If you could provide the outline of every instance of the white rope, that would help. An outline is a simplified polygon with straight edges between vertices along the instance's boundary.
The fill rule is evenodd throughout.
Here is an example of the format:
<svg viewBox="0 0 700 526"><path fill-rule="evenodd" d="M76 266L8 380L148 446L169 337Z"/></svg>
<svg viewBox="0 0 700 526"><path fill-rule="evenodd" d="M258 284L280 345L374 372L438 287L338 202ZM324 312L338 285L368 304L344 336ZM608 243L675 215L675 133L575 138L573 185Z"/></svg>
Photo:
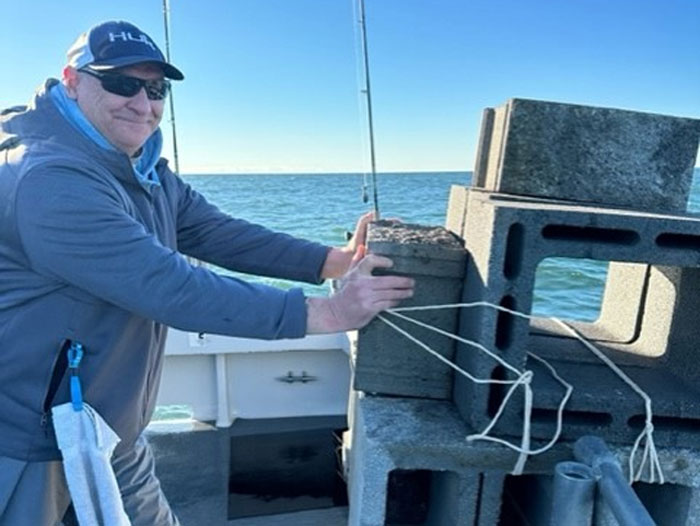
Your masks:
<svg viewBox="0 0 700 526"><path fill-rule="evenodd" d="M395 309L390 309L385 311L395 316L427 329L470 346L477 348L488 355L504 367L519 376L523 374L523 373L496 354L481 344L461 337L448 332L428 324L401 314ZM483 383L496 382L490 379Z"/></svg>
<svg viewBox="0 0 700 526"><path fill-rule="evenodd" d="M534 451L530 449L531 433L532 396L531 381L534 374L530 371L522 372L482 345L477 342L460 337L438 328L396 312L404 309L391 309L386 312L414 324L478 349L490 356L501 365L517 375L517 380L500 380L477 378L472 375L438 353L409 333L388 320L385 316L378 315L382 321L461 374L477 384L500 384L511 385L492 420L481 433L467 437L468 441L482 440L495 442L504 445L520 454L512 473L518 475L522 473L528 455L538 454L552 447L561 434L563 409L571 394L571 386L555 373L555 378L565 386L567 391L558 410L558 416L557 429L554 437L547 446ZM505 440L488 435L500 418L506 406L516 389L520 384L525 388L523 419L523 432L521 444L517 446ZM550 371L554 372L553 368L544 360L538 357L539 360L546 364Z"/></svg>
<svg viewBox="0 0 700 526"><path fill-rule="evenodd" d="M563 411L573 391L573 387L561 377L547 361L531 352L527 354L544 365L558 382L567 389L558 408L556 429L553 438L544 446L535 450L530 449L532 398L531 382L533 375L532 371L522 372L479 343L466 339L402 314L399 312L432 310L454 308L488 307L527 319L533 319L537 317L483 301L478 302L406 307L387 309L387 313L480 350L488 355L504 367L517 375L517 380L498 380L477 378L447 359L407 332L388 320L385 316L379 315L379 319L461 374L477 384L500 384L511 385L492 420L481 433L468 436L467 440L484 440L501 444L519 453L519 457L512 474L521 474L528 456L543 453L552 447L559 439L563 426ZM630 483L640 479L646 462L649 461L649 480L655 482L657 475L660 483L664 483L664 477L653 438L653 432L651 398L613 362L597 348L566 323L557 318L550 318L575 337L608 366L644 400L646 412L646 425L633 444L629 461L629 475ZM524 398L523 437L519 447L503 439L489 435L504 411L506 405L519 385L524 386L525 394ZM634 460L643 439L645 440L642 456L636 474L634 470Z"/></svg>
<svg viewBox="0 0 700 526"><path fill-rule="evenodd" d="M497 380L477 378L451 361L444 357L424 343L390 321L380 314L378 317L388 325L427 351L441 361L475 383L480 384L496 383L497 384L518 384L521 382L506 380ZM471 342L442 331L436 327L432 327L431 329L468 344L472 344L480 349L481 347L477 342ZM421 324L418 320L414 320L405 316L400 316L404 319ZM520 377L521 373L509 365ZM396 314L390 311L386 311L392 314Z"/></svg>
<svg viewBox="0 0 700 526"><path fill-rule="evenodd" d="M503 440L485 436L500 417L506 405L512 394L519 385L526 384L526 393L529 389L529 383L532 377L531 373L521 373L507 363L509 368L518 374L518 379L514 381L485 379L475 377L438 353L425 344L384 317L379 315L380 319L395 330L427 351L460 373L476 383L481 384L491 383L500 384L512 384L510 388L494 418L485 431L481 433L482 437L476 436L468 436L466 440L482 439L486 440L491 439L496 440L521 454L512 474L521 474L524 462L528 454L527 447L529 447L529 416L531 412L531 399L526 396L523 441L519 447ZM446 335L450 337L481 348L479 344L461 338L408 317L390 312L409 321Z"/></svg>
<svg viewBox="0 0 700 526"><path fill-rule="evenodd" d="M611 360L596 347L585 339L573 328L558 318L551 318L577 339L610 368L644 400L646 415L646 422L644 428L635 441L630 453L629 464L629 477L630 483L641 479L644 464L649 460L649 477L651 483L655 482L657 473L659 478L659 483L664 484L664 477L653 438L654 427L652 421L653 416L651 398ZM634 470L634 460L643 439L645 440L642 457L636 474Z"/></svg>

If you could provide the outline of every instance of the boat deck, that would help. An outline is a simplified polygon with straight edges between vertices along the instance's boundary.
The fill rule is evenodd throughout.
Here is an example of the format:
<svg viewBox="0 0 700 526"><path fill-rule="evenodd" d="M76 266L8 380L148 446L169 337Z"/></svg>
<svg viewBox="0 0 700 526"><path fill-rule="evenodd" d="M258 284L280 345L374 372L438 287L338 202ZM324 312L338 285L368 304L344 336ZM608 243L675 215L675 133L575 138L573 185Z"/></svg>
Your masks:
<svg viewBox="0 0 700 526"><path fill-rule="evenodd" d="M239 519L228 521L227 526L347 526L348 520L348 507L334 507L325 509L304 511L267 516Z"/></svg>

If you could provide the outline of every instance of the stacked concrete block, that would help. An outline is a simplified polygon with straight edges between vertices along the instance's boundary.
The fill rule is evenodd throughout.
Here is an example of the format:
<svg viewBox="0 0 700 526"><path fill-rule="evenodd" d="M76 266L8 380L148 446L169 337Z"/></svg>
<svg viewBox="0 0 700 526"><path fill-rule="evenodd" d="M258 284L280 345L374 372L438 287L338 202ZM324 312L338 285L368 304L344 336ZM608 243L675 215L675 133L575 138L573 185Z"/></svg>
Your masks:
<svg viewBox="0 0 700 526"><path fill-rule="evenodd" d="M672 216L617 209L606 209L532 198L523 199L472 189L469 194L465 244L470 254L463 297L465 302L484 301L522 312L531 311L536 267L543 259L555 256L622 262L642 262L655 266L632 266L625 271L637 273L632 283L638 285L640 275L646 284L643 300L638 286L628 293L640 310L619 308L619 296L606 295L603 312L616 312L620 335L616 337L611 313L603 325L574 323L579 332L603 349L653 397L655 417L669 425L657 425L657 436L664 444L700 444L700 437L692 429L700 424L700 392L693 383L698 371L694 347L687 344L700 335L696 316L700 309L700 297L693 292L700 274L700 219L683 216ZM554 433L556 410L564 391L547 371L526 355L530 351L549 359L562 376L574 385L574 394L566 409L564 437L575 438L585 431L598 433L609 441L633 441L643 426L644 403L604 364L558 325L542 323L533 331L529 320L484 307L462 310L459 334L497 351L504 360L518 368L535 370L533 437L548 438ZM503 386L484 387L456 375L454 399L462 415L480 429L489 423L505 391ZM494 359L467 346L456 352L457 363L479 378L511 378ZM515 399L511 405L515 410L504 417L500 430L512 434L522 433L522 408ZM663 240L684 240L671 246Z"/></svg>
<svg viewBox="0 0 700 526"><path fill-rule="evenodd" d="M392 524L422 524L432 526L488 526L497 524L504 473L494 466L477 470L464 461L463 438L454 439L466 429L450 401L452 390L452 369L380 320L376 320L359 332L352 348L354 390L351 396L348 414L350 427L344 438L344 461L350 501L349 524L353 526L382 526ZM462 240L443 228L379 222L370 225L367 242L368 252L390 258L395 265L385 273L412 276L416 283L414 296L401 306L457 303L461 297L466 256ZM422 341L447 359L453 359L454 340L419 327L385 313L388 319ZM452 334L456 334L458 313L454 309L406 313L411 317ZM502 453L492 447L488 450L494 458L502 459ZM430 398L443 401L431 403Z"/></svg>
<svg viewBox="0 0 700 526"><path fill-rule="evenodd" d="M559 199L661 212L685 212L700 132L700 121L696 120L615 109L521 99L511 99L501 107L485 109L477 156L473 186L494 192Z"/></svg>
<svg viewBox="0 0 700 526"><path fill-rule="evenodd" d="M504 473L515 455L506 454L497 446L486 444L470 445L464 440L468 430L450 402L421 399L380 397L355 393L353 426L344 436L344 460L347 470L350 507L349 526L385 526L403 518L405 523L438 526L494 526L498 523ZM400 516L410 512L410 517Z"/></svg>
<svg viewBox="0 0 700 526"><path fill-rule="evenodd" d="M686 471L679 459L686 453L695 464L694 452L672 448L700 444L694 430L700 427L700 391L693 386L698 370L691 343L700 336L698 289L700 285L700 220L681 215L685 210L700 133L700 121L606 109L514 99L502 107L485 111L473 188L453 187L445 227L457 237L446 243L435 243L435 232L413 225L374 225L369 234L369 251L390 257L398 264L390 272L417 276L417 293L409 305L485 302L523 312L531 311L536 266L547 257L587 258L611 262L600 319L593 323L572 323L579 332L611 356L654 399L655 436L667 470ZM350 412L351 426L343 444L350 494L350 525L374 526L396 522L392 510L399 497L413 499L418 484L426 493L416 522L425 525L498 524L505 472L514 466L517 454L494 443L465 441L466 436L484 428L491 420L506 392L504 385L477 386L377 320L360 334L353 354L356 394ZM554 434L556 410L564 391L528 353L533 352L549 360L575 389L564 415L564 439L554 449L527 460L526 475L549 477L556 462L570 458L570 446L564 441L595 432L611 443L632 444L644 424L644 404L633 391L558 325L541 319L534 322L485 307L455 311L430 311L408 314L482 344L519 369L534 371L533 449L544 444ZM486 354L400 321L400 326L478 378L513 379L513 375ZM522 399L514 398L492 434L509 435L516 444L523 430ZM681 478L671 482L696 490L698 483ZM690 511L677 524L692 524ZM595 524L606 524L603 511Z"/></svg>
<svg viewBox="0 0 700 526"><path fill-rule="evenodd" d="M420 517L413 517L411 523L433 526L490 525L510 526L523 524L526 517L533 526L549 526L550 495L547 491L529 492L528 498L517 500L524 486L534 484L547 489L555 464L572 458L572 444L563 441L545 453L529 459L521 476L503 476L515 466L517 454L494 443L465 440L474 431L458 414L453 404L446 401L370 396L355 393L354 409L355 423L344 436L344 460L347 471L350 503L349 526L384 526L399 492L425 504ZM657 523L663 526L700 526L700 455L696 450L673 447L659 447L658 454L667 484L635 483L635 489ZM392 487L400 478L391 474L422 473L429 472L429 487L424 496L404 482L398 489ZM599 497L596 504L594 526L611 526L616 523ZM627 466L630 450L629 445L609 445L622 466ZM510 521L501 511L512 505L515 498L519 516Z"/></svg>
<svg viewBox="0 0 700 526"><path fill-rule="evenodd" d="M699 371L692 342L699 336L697 284L700 261L700 222L681 215L685 211L700 134L700 121L610 109L514 99L503 106L485 111L473 189L452 188L447 225L464 238L469 254L464 301L485 301L521 312L530 312L536 266L547 257L588 258L611 262L601 316L596 323L570 323L579 333L602 348L653 396L657 439L666 444L700 444L693 429L700 425L700 393L694 386ZM564 437L575 438L583 432L595 432L609 440L627 441L635 439L645 421L643 401L591 353L557 324L543 320L533 322L483 307L461 313L460 334L494 349L517 368L535 370L534 435L545 439L553 434L557 407L564 390L527 353L534 352L549 360L576 389L565 414ZM455 381L455 400L463 416L480 429L490 421L506 390L501 386L484 389L460 377ZM482 378L514 378L492 359L466 347L457 353L458 363ZM522 409L508 413L499 430L518 435L522 428Z"/></svg>
<svg viewBox="0 0 700 526"><path fill-rule="evenodd" d="M658 443L669 445L699 446L700 414L700 392L697 387L699 374L696 342L700 336L700 324L698 318L700 307L697 291L700 286L700 268L650 266L648 270L645 296L636 318L620 318L620 322L636 329L634 337L628 342L612 341L593 341L597 346L605 350L652 399L654 434ZM646 416L641 398L621 384L621 380L589 353L572 362L571 357L580 354L582 346L558 329L530 334L529 348L550 360L561 373L576 380L578 395L568 408L576 417L564 434L572 438L587 422L594 421L604 429L599 432L625 440L630 440L643 429ZM536 415L540 427L551 427L554 420L559 388L549 382L539 390L540 398ZM544 380L549 376L541 368L538 376ZM532 364L533 369L537 370L539 366ZM609 386L602 392L601 386Z"/></svg>
<svg viewBox="0 0 700 526"><path fill-rule="evenodd" d="M384 222L370 224L367 242L368 252L391 258L394 264L388 273L414 277L416 285L413 298L402 303L402 306L454 303L460 301L465 265L466 253L460 240L444 228ZM360 331L357 343L353 350L354 372L354 388L361 391L391 395L443 399L451 399L452 389L451 369L380 320L376 320ZM386 314L385 315L394 323L418 338L444 357L452 359L455 341ZM414 318L453 334L457 332L457 312L452 309L406 313Z"/></svg>

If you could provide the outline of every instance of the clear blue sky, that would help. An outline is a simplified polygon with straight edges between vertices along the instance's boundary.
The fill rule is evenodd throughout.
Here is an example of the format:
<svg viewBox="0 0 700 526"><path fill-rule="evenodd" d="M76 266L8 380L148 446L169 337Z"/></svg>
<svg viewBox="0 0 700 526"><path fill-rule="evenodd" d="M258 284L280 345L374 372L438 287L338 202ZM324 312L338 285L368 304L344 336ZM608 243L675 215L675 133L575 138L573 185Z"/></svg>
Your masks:
<svg viewBox="0 0 700 526"><path fill-rule="evenodd" d="M499 105L512 96L605 106L700 118L700 0L366 0L377 161L378 171L472 170L482 108ZM365 171L368 167L367 133L360 91L359 38L355 0L171 0L171 60L187 75L174 89L181 168L183 173ZM112 3L93 0L0 0L3 25L0 35L0 107L26 102L45 77L61 75L66 50L79 33L103 19L122 18L138 24L164 47L162 0L121 0ZM166 155L170 156L169 128L164 120Z"/></svg>

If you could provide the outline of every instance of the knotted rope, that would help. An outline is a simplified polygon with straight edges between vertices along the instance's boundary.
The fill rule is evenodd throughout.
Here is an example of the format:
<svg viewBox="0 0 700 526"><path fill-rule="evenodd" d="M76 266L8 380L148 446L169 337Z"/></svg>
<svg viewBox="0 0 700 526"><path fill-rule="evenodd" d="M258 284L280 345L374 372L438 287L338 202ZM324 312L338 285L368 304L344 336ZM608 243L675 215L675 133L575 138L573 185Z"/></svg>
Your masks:
<svg viewBox="0 0 700 526"><path fill-rule="evenodd" d="M573 387L560 376L548 361L531 352L526 353L545 366L556 380L566 389L557 410L557 421L554 435L548 443L537 449L531 449L531 422L533 397L531 384L533 371L521 371L481 344L453 334L431 325L402 314L401 312L462 308L486 307L527 319L532 319L537 317L487 302L479 302L406 307L387 309L386 313L479 350L516 375L516 380L501 380L489 378L478 378L441 355L429 346L380 314L378 318L402 335L471 381L477 384L498 384L510 386L493 418L482 432L465 437L470 441L481 440L498 443L519 453L518 459L511 473L518 475L522 473L528 456L540 454L554 446L562 433L564 409L573 391ZM558 318L550 318L580 341L636 392L641 396L645 403L646 413L646 426L634 443L629 459L629 476L630 482L640 479L645 465L649 461L649 477L651 482L656 481L656 475L662 484L664 479L653 437L651 398L601 351L567 324ZM509 400L520 385L524 387L523 435L519 446L501 438L489 435L503 413ZM643 439L644 441L643 455L636 473L634 469L634 459Z"/></svg>

